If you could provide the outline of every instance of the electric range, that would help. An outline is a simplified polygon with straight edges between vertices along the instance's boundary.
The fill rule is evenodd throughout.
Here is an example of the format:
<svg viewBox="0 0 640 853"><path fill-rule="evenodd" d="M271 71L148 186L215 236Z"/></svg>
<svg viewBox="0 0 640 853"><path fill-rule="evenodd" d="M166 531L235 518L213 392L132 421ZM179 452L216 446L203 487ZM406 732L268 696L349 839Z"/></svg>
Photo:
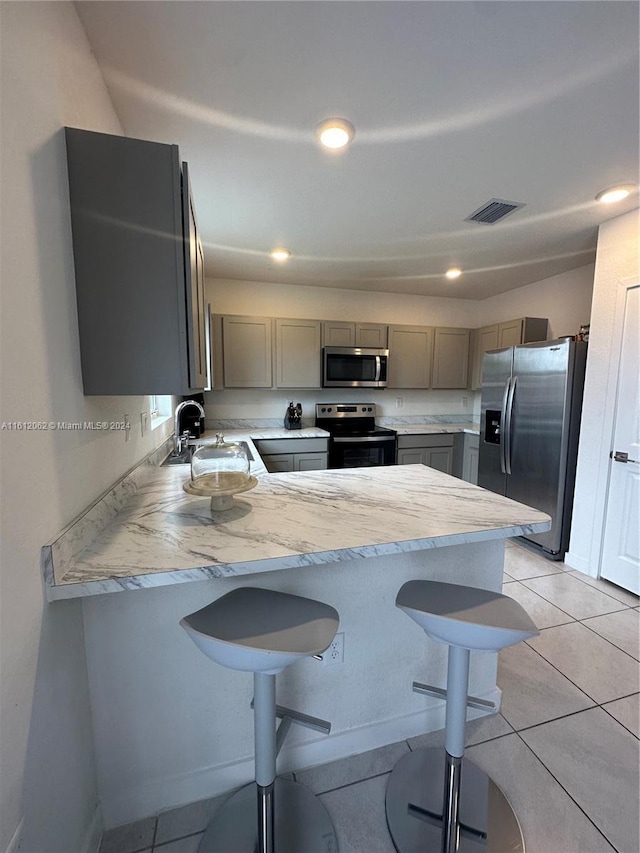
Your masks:
<svg viewBox="0 0 640 853"><path fill-rule="evenodd" d="M376 403L318 403L316 407L316 415L315 426L330 432L328 468L366 467L396 464L396 431L376 425Z"/></svg>

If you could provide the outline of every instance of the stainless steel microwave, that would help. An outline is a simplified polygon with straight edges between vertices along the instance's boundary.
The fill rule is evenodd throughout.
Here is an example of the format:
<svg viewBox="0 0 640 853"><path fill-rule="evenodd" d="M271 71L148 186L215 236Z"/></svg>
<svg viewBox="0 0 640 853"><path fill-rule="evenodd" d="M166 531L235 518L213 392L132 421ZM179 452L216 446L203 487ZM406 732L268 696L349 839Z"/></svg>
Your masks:
<svg viewBox="0 0 640 853"><path fill-rule="evenodd" d="M323 387L354 387L383 388L387 386L389 349L351 347L323 347Z"/></svg>

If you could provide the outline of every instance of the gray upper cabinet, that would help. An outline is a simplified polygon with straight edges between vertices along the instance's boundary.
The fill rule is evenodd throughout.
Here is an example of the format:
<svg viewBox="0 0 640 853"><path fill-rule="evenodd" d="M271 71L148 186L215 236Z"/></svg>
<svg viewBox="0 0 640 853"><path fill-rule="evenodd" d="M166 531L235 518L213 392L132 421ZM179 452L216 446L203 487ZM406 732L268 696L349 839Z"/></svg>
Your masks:
<svg viewBox="0 0 640 853"><path fill-rule="evenodd" d="M355 322L341 321L322 321L322 346L331 346L352 347L356 345L356 337Z"/></svg>
<svg viewBox="0 0 640 853"><path fill-rule="evenodd" d="M267 317L233 316L225 316L221 317L221 336L223 373L224 377L223 383L225 388L269 388L273 387L272 368L272 319Z"/></svg>
<svg viewBox="0 0 640 853"><path fill-rule="evenodd" d="M469 349L470 334L469 329L436 327L434 331L434 341L433 370L431 388L436 389L466 389L468 385Z"/></svg>
<svg viewBox="0 0 640 853"><path fill-rule="evenodd" d="M388 342L388 327L382 324L364 323L356 323L355 337L356 347L387 348Z"/></svg>
<svg viewBox="0 0 640 853"><path fill-rule="evenodd" d="M520 344L546 340L548 333L548 320L544 318L537 318L525 317L480 328L473 331L473 354L471 370L470 388L474 390L481 388L482 382L482 365L484 352L494 349L508 347Z"/></svg>
<svg viewBox="0 0 640 853"><path fill-rule="evenodd" d="M408 388L425 389L430 387L432 358L433 354L433 328L420 326L389 326L389 375L388 388Z"/></svg>
<svg viewBox="0 0 640 853"><path fill-rule="evenodd" d="M320 356L321 342L321 322L316 320L276 319L276 388L319 389L321 385L321 360Z"/></svg>
<svg viewBox="0 0 640 853"><path fill-rule="evenodd" d="M180 162L178 146L66 128L71 218L84 394L94 395L184 394L205 388L206 383L206 360L204 262L186 164Z"/></svg>
<svg viewBox="0 0 640 853"><path fill-rule="evenodd" d="M322 321L322 346L364 347L381 348L386 348L388 340L387 324L367 323L344 321Z"/></svg>

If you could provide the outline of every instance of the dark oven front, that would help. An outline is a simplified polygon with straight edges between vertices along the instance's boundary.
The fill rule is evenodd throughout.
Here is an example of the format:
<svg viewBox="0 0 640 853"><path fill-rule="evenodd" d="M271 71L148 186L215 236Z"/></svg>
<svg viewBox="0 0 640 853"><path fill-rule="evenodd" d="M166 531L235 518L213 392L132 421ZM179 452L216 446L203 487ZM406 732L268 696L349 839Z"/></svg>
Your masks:
<svg viewBox="0 0 640 853"><path fill-rule="evenodd" d="M396 436L332 436L329 441L329 468L348 468L393 465L396 461Z"/></svg>

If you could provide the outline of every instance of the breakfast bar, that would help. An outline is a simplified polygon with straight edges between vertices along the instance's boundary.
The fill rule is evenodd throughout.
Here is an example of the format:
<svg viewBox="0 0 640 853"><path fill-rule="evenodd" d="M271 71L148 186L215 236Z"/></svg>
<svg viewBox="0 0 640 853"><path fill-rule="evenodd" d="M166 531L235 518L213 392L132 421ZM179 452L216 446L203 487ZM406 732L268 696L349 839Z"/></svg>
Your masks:
<svg viewBox="0 0 640 853"><path fill-rule="evenodd" d="M327 603L338 610L345 658L338 666L308 659L288 668L278 681L278 703L333 722L329 737L302 729L292 732L278 759L279 772L312 766L444 727L444 701L412 693L413 680L443 686L446 682L446 646L432 641L416 643L418 629L394 607L396 593L407 580L425 578L501 590L505 539L548 529L547 515L422 465L269 474L261 472L256 488L235 496L232 509L212 515L209 498L188 496L183 489L189 466L158 467L156 462L107 495L43 551L45 580L52 607L65 606L64 598L81 598L95 742L98 783L106 824L113 826L237 788L253 778L251 687L248 681L196 654L179 623L182 618L235 588L253 586L297 594ZM470 693L499 705L495 653L472 653Z"/></svg>
<svg viewBox="0 0 640 853"><path fill-rule="evenodd" d="M230 511L212 514L208 498L186 495L182 487L188 478L188 465L159 468L143 482L118 513L73 560L64 561L61 543L52 543L50 562L46 574L51 600L311 566L497 540L548 529L547 515L422 465L412 465L273 474L260 473L257 488L237 496Z"/></svg>

